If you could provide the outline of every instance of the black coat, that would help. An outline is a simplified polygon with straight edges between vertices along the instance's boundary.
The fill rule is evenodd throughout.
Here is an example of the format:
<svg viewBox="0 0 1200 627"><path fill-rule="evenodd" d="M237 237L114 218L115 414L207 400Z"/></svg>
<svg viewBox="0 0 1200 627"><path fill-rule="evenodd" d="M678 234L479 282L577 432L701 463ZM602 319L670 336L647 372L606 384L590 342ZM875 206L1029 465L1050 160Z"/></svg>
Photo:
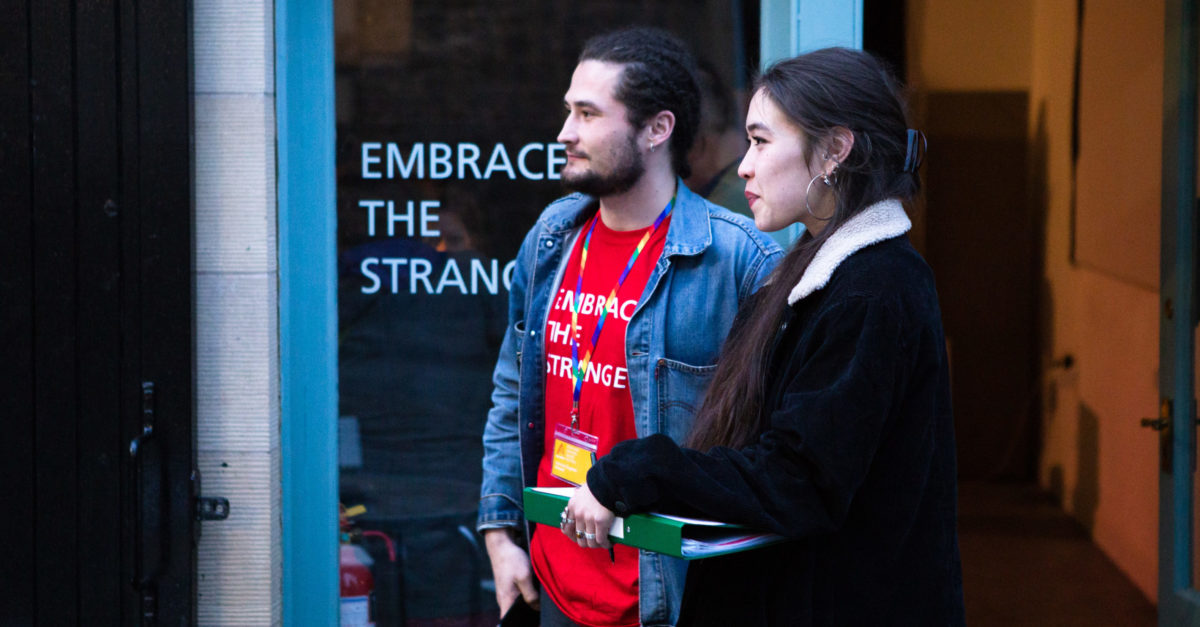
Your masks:
<svg viewBox="0 0 1200 627"><path fill-rule="evenodd" d="M904 236L881 240L877 233L837 261L791 307L789 324L777 341L767 383L761 436L744 449L715 448L707 453L680 448L667 437L655 436L619 444L590 471L587 483L598 500L620 515L650 510L707 516L785 535L791 542L727 556L691 562L679 625L963 625L964 618L956 522L956 462L945 343L932 273Z"/></svg>

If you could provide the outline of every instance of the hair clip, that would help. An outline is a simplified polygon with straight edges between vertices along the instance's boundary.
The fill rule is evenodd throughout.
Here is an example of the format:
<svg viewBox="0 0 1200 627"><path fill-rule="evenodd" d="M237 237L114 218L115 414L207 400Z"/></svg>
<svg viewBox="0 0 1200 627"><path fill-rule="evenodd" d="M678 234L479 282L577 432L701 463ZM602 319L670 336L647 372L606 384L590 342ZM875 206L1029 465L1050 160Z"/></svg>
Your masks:
<svg viewBox="0 0 1200 627"><path fill-rule="evenodd" d="M907 172L916 173L923 161L924 156L927 151L927 139L925 135L922 131L913 129L907 129L907 142L905 159L902 171Z"/></svg>

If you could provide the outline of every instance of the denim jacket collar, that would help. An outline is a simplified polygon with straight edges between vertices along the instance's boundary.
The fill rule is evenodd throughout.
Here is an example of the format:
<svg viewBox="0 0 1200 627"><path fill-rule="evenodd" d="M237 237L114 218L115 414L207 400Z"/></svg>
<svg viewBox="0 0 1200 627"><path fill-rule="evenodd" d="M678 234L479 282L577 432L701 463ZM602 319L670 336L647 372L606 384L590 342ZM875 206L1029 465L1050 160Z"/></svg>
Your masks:
<svg viewBox="0 0 1200 627"><path fill-rule="evenodd" d="M681 179L677 179L676 207L671 212L671 225L666 237L662 255L666 257L676 255L694 255L702 253L713 241L709 215L702 205L703 200L688 188ZM597 200L593 197L579 193L574 193L555 203L543 215L541 219L547 232L558 232L576 228L588 217L597 205Z"/></svg>

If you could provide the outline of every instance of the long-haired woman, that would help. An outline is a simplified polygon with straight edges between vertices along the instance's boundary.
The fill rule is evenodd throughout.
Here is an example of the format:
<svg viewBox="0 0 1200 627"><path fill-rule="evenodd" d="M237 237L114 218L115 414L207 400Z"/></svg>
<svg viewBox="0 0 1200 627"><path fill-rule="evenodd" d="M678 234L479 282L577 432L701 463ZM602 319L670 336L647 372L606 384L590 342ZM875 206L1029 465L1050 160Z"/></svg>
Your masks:
<svg viewBox="0 0 1200 627"><path fill-rule="evenodd" d="M920 189L917 170L924 151L924 135L909 129L898 84L874 57L861 51L831 47L779 62L763 73L747 113L750 146L739 168L758 228L770 231L801 222L806 231L766 284L743 309L724 346L715 375L685 448L660 435L619 444L595 465L567 507L563 531L591 548L609 547L607 533L614 516L651 510L716 518L787 536L785 544L690 563L680 625L959 625L964 619L956 520L956 465L945 343L933 275L905 236L911 225L902 205Z"/></svg>

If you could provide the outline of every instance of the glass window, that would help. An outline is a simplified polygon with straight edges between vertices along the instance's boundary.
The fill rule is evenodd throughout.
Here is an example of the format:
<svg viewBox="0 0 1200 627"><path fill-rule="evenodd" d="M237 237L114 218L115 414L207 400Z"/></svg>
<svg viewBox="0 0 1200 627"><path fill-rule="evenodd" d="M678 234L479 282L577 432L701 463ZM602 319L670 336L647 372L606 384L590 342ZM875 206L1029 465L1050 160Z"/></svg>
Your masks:
<svg viewBox="0 0 1200 627"><path fill-rule="evenodd" d="M343 545L343 598L370 591L373 596L360 606L379 625L494 625L497 619L490 565L474 527L482 458L481 434L490 404L491 373L506 324L507 286L519 244L545 204L564 193L556 174L564 161L562 147L553 143L563 120L561 103L582 44L592 34L634 22L665 27L687 40L732 93L735 112L743 111L747 72L756 62L758 2L674 0L650 1L335 0L339 289L340 499L351 510Z"/></svg>

